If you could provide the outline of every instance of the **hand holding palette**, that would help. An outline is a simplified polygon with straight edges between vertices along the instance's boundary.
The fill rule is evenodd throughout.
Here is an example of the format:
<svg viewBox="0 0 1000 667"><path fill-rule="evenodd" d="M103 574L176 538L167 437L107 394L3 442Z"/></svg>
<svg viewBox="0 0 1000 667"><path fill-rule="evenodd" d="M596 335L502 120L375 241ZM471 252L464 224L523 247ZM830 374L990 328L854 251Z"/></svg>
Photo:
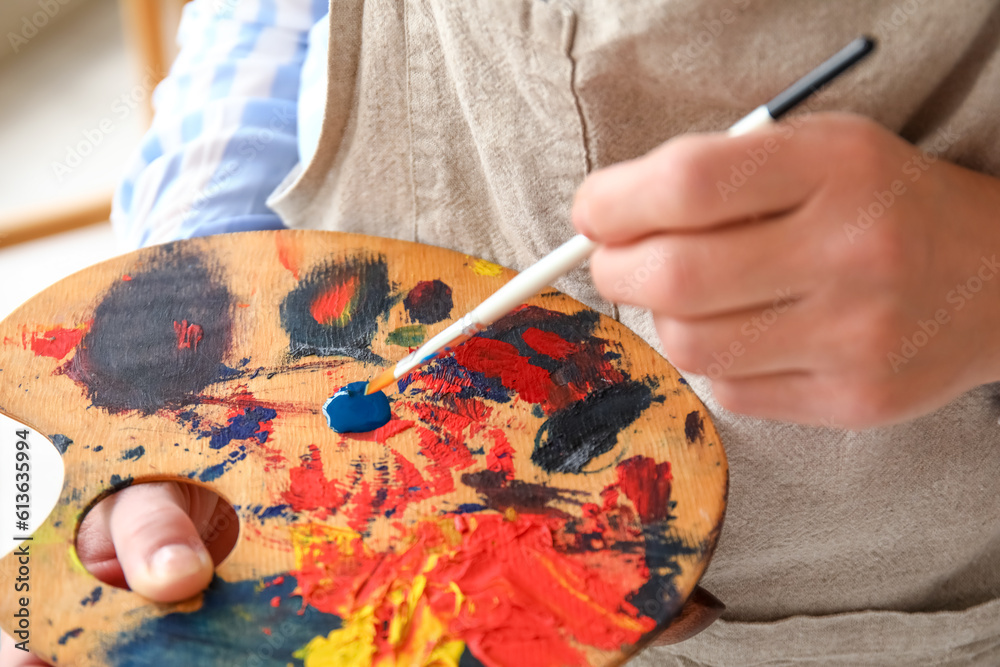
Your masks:
<svg viewBox="0 0 1000 667"><path fill-rule="evenodd" d="M725 510L726 462L719 438L699 401L667 362L624 327L556 291L544 291L447 356L407 374L374 415L347 408L352 433L331 430L323 404L337 422L346 416L337 397L353 402L351 383L380 373L509 281L513 272L461 254L405 242L334 233L281 231L218 236L149 248L92 267L51 287L0 323L0 410L56 442L66 473L59 501L31 540L33 649L54 664L95 665L463 665L618 665L671 620L707 566ZM160 605L93 579L74 556L78 522L99 499L127 485L168 478L208 486L234 506L240 521L240 540L205 594L181 604ZM17 600L0 594L0 625L11 631ZM13 580L18 558L11 553L0 559L0 582Z"/></svg>

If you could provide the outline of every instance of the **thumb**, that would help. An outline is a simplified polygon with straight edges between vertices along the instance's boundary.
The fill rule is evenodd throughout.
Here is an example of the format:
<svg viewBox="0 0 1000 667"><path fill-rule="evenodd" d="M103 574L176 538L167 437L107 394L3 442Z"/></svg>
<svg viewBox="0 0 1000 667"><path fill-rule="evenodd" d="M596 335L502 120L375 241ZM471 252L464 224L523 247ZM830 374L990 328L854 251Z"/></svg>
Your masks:
<svg viewBox="0 0 1000 667"><path fill-rule="evenodd" d="M115 495L109 518L110 536L127 582L132 591L157 602L175 602L194 596L205 588L212 579L214 570L213 560L200 537L195 521L212 516L216 508L217 496L186 484L166 483L149 483L130 487Z"/></svg>

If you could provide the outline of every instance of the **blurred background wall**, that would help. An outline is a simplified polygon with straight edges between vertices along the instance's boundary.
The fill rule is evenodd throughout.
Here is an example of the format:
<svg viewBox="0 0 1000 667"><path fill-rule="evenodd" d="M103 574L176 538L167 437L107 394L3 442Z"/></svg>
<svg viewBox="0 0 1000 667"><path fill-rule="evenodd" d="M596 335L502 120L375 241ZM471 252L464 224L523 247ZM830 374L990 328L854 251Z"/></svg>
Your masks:
<svg viewBox="0 0 1000 667"><path fill-rule="evenodd" d="M173 39L183 0L1 0L0 5L0 319L33 294L66 275L116 254L119 250L107 222L111 193L149 121L151 92L173 58Z"/></svg>

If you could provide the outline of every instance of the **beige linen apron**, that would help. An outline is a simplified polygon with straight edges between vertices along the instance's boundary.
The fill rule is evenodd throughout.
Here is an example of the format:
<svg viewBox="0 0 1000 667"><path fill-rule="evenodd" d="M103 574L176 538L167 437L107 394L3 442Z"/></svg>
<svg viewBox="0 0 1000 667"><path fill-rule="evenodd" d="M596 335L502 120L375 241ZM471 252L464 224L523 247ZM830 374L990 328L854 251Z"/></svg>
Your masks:
<svg viewBox="0 0 1000 667"><path fill-rule="evenodd" d="M1000 176L1000 0L548 0L332 0L327 103L318 152L308 164L298 166L269 201L290 227L344 230L405 239L454 249L522 270L569 237L572 195L588 171L642 154L677 133L723 129L856 36L868 32L882 41L876 56L810 103L810 110L848 110L871 116L908 139L967 166ZM690 382L712 412L731 461L730 505L718 551L702 583L729 606L724 619L682 645L647 650L634 659L636 665L1000 665L1000 385L979 387L933 415L895 427L858 432L809 428L742 417L720 409L703 377ZM628 325L659 349L649 313L602 302L581 268L556 286Z"/></svg>

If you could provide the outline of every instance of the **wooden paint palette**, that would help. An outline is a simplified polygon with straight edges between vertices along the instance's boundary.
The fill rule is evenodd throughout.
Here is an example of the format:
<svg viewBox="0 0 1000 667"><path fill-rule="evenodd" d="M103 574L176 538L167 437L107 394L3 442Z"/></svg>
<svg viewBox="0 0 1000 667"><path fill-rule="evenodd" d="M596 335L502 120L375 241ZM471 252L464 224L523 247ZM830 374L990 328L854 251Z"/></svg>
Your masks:
<svg viewBox="0 0 1000 667"><path fill-rule="evenodd" d="M340 435L328 428L320 409L327 397L349 382L368 379L484 299L514 273L459 253L405 242L324 232L286 231L227 235L149 248L91 267L44 291L0 324L0 410L60 444L66 477L59 502L32 542L32 648L48 660L79 665L533 665L619 665L672 618L707 566L723 517L728 477L724 449L700 402L665 360L624 327L555 291L546 292L459 349L391 388L392 422L371 434ZM177 478L208 486L234 505L241 522L240 540L203 597L177 605L153 604L130 592L102 585L81 567L72 547L79 520L98 499L131 483ZM6 589L0 599L0 624L9 629L16 602ZM13 554L0 561L0 573L17 570Z"/></svg>

